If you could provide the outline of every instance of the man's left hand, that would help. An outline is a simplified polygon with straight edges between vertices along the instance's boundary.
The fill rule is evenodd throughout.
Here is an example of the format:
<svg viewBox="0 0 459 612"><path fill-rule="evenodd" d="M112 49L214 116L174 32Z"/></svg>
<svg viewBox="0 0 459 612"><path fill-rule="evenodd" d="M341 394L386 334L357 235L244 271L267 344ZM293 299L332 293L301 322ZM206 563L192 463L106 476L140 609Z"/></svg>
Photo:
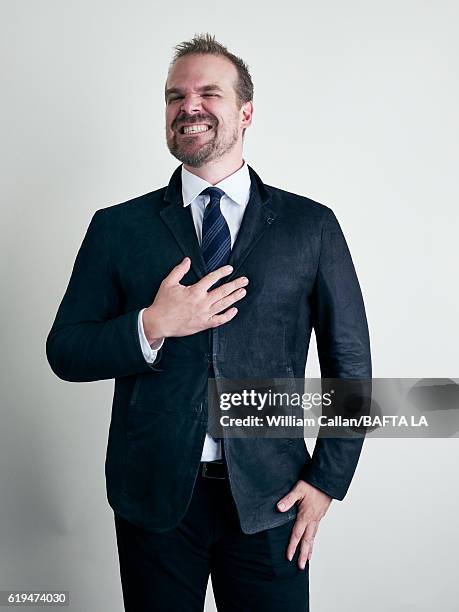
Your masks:
<svg viewBox="0 0 459 612"><path fill-rule="evenodd" d="M305 568L307 560L311 559L314 539L321 519L323 518L332 500L332 498L317 488L302 480L299 480L287 495L282 498L277 504L277 509L282 512L288 511L296 502L298 505L298 512L287 549L287 557L290 562L294 555L299 542L300 544L300 550L298 560L298 566L301 570Z"/></svg>

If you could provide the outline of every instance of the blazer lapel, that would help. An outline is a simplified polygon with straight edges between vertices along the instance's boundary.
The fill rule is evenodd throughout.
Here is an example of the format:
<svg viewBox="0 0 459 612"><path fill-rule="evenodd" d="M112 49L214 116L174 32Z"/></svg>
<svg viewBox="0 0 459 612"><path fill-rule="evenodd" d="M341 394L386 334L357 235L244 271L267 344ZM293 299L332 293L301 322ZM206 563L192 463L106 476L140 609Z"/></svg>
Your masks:
<svg viewBox="0 0 459 612"><path fill-rule="evenodd" d="M225 277L225 282L234 277L237 271L261 237L275 221L276 213L268 206L271 196L258 175L252 168L248 165L251 182L250 196L237 237L230 255L229 264L233 266L233 271L230 276ZM170 204L160 211L160 216L169 229L185 256L189 256L191 260L191 266L197 277L201 278L207 274L206 268L201 249L197 238L192 216L190 206L184 207L183 203L181 183L181 165L173 173L163 199Z"/></svg>
<svg viewBox="0 0 459 612"><path fill-rule="evenodd" d="M174 172L165 193L164 199L171 203L160 211L160 215L164 222L168 227L185 256L191 257L191 267L196 275L199 279L206 275L206 266L196 234L190 206L184 207L181 186L181 165Z"/></svg>
<svg viewBox="0 0 459 612"><path fill-rule="evenodd" d="M236 238L228 263L233 266L233 271L227 279L228 280L235 276L237 271L261 237L275 221L277 215L268 205L271 198L270 194L255 171L248 165L251 182L251 187L249 201L246 208L239 231Z"/></svg>

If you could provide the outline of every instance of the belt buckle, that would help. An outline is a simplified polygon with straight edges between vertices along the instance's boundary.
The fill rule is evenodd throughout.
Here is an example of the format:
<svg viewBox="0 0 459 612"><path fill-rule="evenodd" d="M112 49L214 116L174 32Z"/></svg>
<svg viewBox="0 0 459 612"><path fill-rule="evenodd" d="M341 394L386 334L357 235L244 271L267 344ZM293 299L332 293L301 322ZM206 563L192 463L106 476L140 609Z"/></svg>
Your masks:
<svg viewBox="0 0 459 612"><path fill-rule="evenodd" d="M206 478L215 479L225 480L226 476L213 475L210 473L213 469L210 466L212 462L204 462L202 466L202 476ZM216 463L216 465L222 466L223 469L223 463Z"/></svg>

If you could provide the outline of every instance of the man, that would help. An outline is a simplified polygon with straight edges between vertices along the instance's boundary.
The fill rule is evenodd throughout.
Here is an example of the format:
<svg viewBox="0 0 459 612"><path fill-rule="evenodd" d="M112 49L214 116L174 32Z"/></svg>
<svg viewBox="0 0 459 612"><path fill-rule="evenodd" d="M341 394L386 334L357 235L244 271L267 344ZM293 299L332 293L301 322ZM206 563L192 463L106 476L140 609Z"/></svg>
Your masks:
<svg viewBox="0 0 459 612"><path fill-rule="evenodd" d="M314 201L264 184L243 158L243 137L253 118L253 85L246 64L207 34L178 45L168 73L165 92L167 146L181 163L166 187L121 204L98 210L92 219L74 265L70 281L47 341L47 357L54 372L65 381L88 381L116 378L107 453L106 470L108 500L114 511L125 609L129 612L202 610L209 573L219 611L309 611L308 571L315 533L333 498L341 500L345 496L357 464L363 440L319 438L311 458L302 438L213 438L208 431L208 379L303 378L311 329L315 329L323 378L367 378L371 376L369 338L361 292L344 236L331 209Z"/></svg>

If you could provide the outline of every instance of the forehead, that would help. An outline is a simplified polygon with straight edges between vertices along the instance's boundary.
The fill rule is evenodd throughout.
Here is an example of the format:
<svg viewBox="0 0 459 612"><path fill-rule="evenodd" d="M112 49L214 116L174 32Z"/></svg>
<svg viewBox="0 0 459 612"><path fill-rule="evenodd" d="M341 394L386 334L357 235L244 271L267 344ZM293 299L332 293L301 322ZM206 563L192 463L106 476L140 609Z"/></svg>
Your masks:
<svg viewBox="0 0 459 612"><path fill-rule="evenodd" d="M238 76L237 70L230 60L224 57L207 54L192 54L178 59L171 69L167 79L166 88L179 88L184 90L197 89L210 84L214 84L219 85L222 90L233 89Z"/></svg>

